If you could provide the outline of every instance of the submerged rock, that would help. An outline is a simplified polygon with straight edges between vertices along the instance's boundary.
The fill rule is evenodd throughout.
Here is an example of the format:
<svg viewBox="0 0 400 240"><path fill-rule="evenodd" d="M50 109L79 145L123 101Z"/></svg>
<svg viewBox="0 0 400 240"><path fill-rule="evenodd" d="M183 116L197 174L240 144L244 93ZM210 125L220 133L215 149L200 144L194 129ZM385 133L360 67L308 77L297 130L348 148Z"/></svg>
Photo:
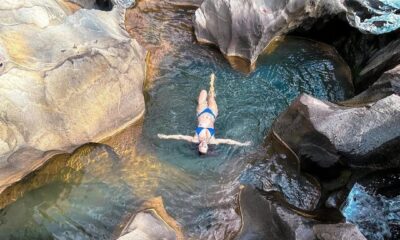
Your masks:
<svg viewBox="0 0 400 240"><path fill-rule="evenodd" d="M130 38L123 27L124 13L117 9L107 12L92 10L80 10L74 13L66 8L61 2L51 1L25 1L19 0L0 3L4 16L14 16L9 18L0 18L0 97L0 189L19 179L39 165L36 159L47 159L50 150L70 151L78 145L92 141L98 141L122 129L136 121L144 113L144 103L142 87L145 76L145 51L136 41ZM30 8L33 15L18 17L15 13Z"/></svg>
<svg viewBox="0 0 400 240"><path fill-rule="evenodd" d="M156 239L171 240L183 240L183 235L179 225L173 218L169 216L164 207L164 205L161 196L148 201L142 206L142 210L130 219L128 223L123 230L118 240L152 240Z"/></svg>
<svg viewBox="0 0 400 240"><path fill-rule="evenodd" d="M366 239L361 233L357 227L356 225L345 223L341 224L321 224L313 226L313 229L316 236L318 240L366 240Z"/></svg>
<svg viewBox="0 0 400 240"><path fill-rule="evenodd" d="M400 149L398 148L400 141L400 96L392 95L382 99L373 104L363 107L343 107L328 102L324 102L307 95L302 95L290 105L287 111L280 116L273 125L273 129L294 151L300 158L303 164L315 166L322 168L329 168L339 163L339 160L350 166L377 167L391 167L400 165Z"/></svg>
<svg viewBox="0 0 400 240"><path fill-rule="evenodd" d="M356 0L342 1L344 0L326 0L318 1L310 0L306 1L302 0L265 0L251 1L229 0L205 0L195 14L194 21L195 33L198 41L217 45L225 56L234 56L243 58L249 60L250 64L254 64L259 56L274 37L285 34L299 27L305 27L309 26L319 18L328 18L343 13L347 15L348 22L359 29L366 32L378 34L392 31L400 27L400 20L395 11L400 8L397 4L382 0L370 0L366 1Z"/></svg>

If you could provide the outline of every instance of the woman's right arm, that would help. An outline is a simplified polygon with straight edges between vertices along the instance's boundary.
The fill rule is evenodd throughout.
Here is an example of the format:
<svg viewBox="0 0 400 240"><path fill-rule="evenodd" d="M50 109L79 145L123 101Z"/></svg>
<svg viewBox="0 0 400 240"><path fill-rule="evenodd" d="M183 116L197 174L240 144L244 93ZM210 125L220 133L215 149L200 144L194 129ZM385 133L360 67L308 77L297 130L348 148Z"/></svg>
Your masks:
<svg viewBox="0 0 400 240"><path fill-rule="evenodd" d="M157 134L157 136L161 139L167 139L182 140L190 142L197 143L196 139L192 136L180 135L171 135Z"/></svg>

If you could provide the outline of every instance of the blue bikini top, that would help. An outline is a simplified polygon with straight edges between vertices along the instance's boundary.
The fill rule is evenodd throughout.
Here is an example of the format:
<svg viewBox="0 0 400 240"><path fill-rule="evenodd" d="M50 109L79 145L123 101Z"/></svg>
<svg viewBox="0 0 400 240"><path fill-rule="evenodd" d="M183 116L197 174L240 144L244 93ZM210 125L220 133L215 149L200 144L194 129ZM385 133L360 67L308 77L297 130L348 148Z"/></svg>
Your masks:
<svg viewBox="0 0 400 240"><path fill-rule="evenodd" d="M215 120L216 118L216 117L212 110L211 109L207 107L208 108L205 108L202 112L197 115L197 117L199 117L204 114L207 113L211 114L214 118Z"/></svg>

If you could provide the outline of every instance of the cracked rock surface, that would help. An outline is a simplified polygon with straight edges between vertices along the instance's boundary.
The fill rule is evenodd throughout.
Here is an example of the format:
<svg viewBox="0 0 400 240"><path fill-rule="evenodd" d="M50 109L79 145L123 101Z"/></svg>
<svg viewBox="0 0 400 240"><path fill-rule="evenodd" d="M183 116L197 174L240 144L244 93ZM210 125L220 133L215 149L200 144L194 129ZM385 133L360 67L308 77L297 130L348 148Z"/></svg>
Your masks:
<svg viewBox="0 0 400 240"><path fill-rule="evenodd" d="M145 50L134 40L129 37L124 28L124 11L119 9L108 12L84 9L72 11L64 1L48 0L34 1L15 0L1 2L0 35L0 192L8 185L22 177L40 164L52 154L49 150L69 151L81 144L92 141L98 141L118 131L132 123L144 113L144 101L142 93L142 87L145 76Z"/></svg>

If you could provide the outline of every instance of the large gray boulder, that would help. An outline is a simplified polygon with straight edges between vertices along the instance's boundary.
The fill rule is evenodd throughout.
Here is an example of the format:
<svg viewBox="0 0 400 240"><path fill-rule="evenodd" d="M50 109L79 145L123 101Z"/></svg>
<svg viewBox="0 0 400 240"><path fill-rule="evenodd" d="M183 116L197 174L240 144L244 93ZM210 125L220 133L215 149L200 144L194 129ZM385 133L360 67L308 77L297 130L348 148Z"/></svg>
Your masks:
<svg viewBox="0 0 400 240"><path fill-rule="evenodd" d="M361 107L344 107L331 103L318 100L308 95L302 95L295 100L290 106L276 121L273 125L273 129L294 151L301 158L302 164L306 163L315 165L319 167L326 168L332 167L341 160L347 165L353 166L374 167L391 167L400 165L400 148L398 148L400 141L400 96L393 94L382 99L372 104Z"/></svg>
<svg viewBox="0 0 400 240"><path fill-rule="evenodd" d="M326 18L337 15L342 13L346 14L349 24L365 32L377 34L393 31L399 27L400 20L394 11L400 7L396 4L381 0L370 0L366 1L356 0L264 0L245 1L239 0L205 0L195 14L194 21L195 33L198 41L217 45L223 54L227 56L234 56L243 58L249 60L251 64L255 63L260 53L264 50L274 37L283 35L299 27L307 27L320 18Z"/></svg>
<svg viewBox="0 0 400 240"><path fill-rule="evenodd" d="M144 102L142 87L145 76L145 50L134 40L129 37L124 28L124 11L116 9L109 12L82 9L72 13L62 1L49 0L33 1L16 0L14 1L1 1L0 6L2 12L0 20L0 190L32 170L30 165L38 166L44 161L34 162L39 158L43 160L50 156L46 154L51 150L69 151L85 142L98 141L117 132L136 121L144 112Z"/></svg>
<svg viewBox="0 0 400 240"><path fill-rule="evenodd" d="M239 195L239 201L242 220L242 227L236 239L241 240L266 239L271 240L279 240L283 239L290 240L310 240L315 239L312 229L313 221L300 216L276 202L267 199L261 195L259 191L249 186L245 186L241 191Z"/></svg>

